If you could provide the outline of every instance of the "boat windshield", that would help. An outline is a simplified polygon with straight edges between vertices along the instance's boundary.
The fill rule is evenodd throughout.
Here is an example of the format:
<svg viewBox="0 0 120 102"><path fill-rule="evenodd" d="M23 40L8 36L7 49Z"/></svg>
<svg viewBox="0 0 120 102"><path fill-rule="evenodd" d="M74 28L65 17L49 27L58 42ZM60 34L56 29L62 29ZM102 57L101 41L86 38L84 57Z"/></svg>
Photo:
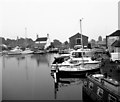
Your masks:
<svg viewBox="0 0 120 102"><path fill-rule="evenodd" d="M72 57L76 58L87 57L92 57L93 55L93 53L91 52L73 52L72 55Z"/></svg>
<svg viewBox="0 0 120 102"><path fill-rule="evenodd" d="M73 52L72 55L72 57L77 58L81 58L82 57L82 53L80 52Z"/></svg>

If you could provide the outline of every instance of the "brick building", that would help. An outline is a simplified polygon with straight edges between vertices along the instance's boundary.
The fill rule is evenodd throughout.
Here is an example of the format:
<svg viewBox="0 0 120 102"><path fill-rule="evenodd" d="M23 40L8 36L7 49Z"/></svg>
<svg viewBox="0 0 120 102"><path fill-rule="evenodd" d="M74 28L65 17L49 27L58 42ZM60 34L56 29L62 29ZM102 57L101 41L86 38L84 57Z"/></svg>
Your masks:
<svg viewBox="0 0 120 102"><path fill-rule="evenodd" d="M78 33L74 35L69 38L70 49L71 48L73 48L77 45L81 45L81 35L82 34ZM88 37L84 35L82 35L82 42L83 46L88 46Z"/></svg>

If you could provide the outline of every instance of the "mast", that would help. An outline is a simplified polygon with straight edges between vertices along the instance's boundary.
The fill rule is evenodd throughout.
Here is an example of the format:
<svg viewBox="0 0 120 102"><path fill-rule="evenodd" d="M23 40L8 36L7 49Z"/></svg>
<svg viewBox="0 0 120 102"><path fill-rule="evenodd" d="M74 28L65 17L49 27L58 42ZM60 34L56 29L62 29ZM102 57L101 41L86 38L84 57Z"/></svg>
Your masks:
<svg viewBox="0 0 120 102"><path fill-rule="evenodd" d="M83 44L82 33L82 24L81 23L83 19L84 18L80 19L80 30L81 36L81 40L82 50L83 48Z"/></svg>
<svg viewBox="0 0 120 102"><path fill-rule="evenodd" d="M82 48L83 50L83 45L82 32L82 24L81 23L83 19L84 18L80 19L80 28L81 38L81 42ZM82 59L83 63L82 64L82 68L84 66L83 53L82 51Z"/></svg>

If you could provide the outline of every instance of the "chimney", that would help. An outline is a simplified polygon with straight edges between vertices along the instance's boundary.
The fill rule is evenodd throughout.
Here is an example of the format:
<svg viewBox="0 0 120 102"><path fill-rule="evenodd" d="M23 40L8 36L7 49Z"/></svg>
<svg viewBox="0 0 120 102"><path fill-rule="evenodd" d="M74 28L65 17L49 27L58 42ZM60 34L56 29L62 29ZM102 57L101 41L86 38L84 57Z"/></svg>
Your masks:
<svg viewBox="0 0 120 102"><path fill-rule="evenodd" d="M47 34L47 38L49 38L49 34Z"/></svg>

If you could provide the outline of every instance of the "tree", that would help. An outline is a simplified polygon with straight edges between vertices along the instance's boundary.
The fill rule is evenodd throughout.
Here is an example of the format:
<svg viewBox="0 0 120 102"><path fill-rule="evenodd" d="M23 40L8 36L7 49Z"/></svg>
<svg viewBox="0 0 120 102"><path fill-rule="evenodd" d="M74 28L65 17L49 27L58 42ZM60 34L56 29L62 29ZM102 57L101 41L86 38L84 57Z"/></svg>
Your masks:
<svg viewBox="0 0 120 102"><path fill-rule="evenodd" d="M64 44L67 45L69 44L68 41L65 41Z"/></svg>
<svg viewBox="0 0 120 102"><path fill-rule="evenodd" d="M93 39L91 39L90 43L94 43L97 42Z"/></svg>
<svg viewBox="0 0 120 102"><path fill-rule="evenodd" d="M54 42L53 43L54 47L61 47L62 43L58 40L56 39L52 41Z"/></svg>

